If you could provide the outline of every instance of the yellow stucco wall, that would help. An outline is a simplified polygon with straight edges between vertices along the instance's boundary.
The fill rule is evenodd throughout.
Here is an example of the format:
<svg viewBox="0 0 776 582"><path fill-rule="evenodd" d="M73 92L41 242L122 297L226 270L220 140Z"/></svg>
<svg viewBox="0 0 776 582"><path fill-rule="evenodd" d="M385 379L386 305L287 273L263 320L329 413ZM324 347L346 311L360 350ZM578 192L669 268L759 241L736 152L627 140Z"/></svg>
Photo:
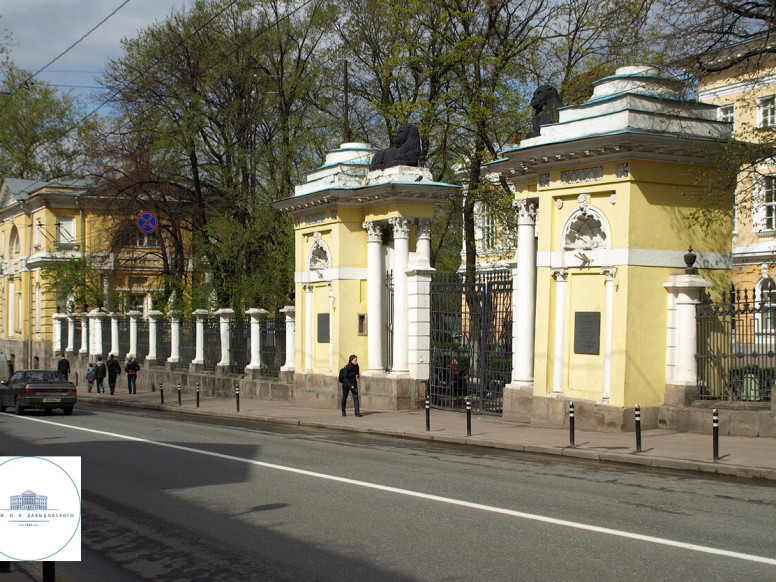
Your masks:
<svg viewBox="0 0 776 582"><path fill-rule="evenodd" d="M697 169L682 164L627 159L603 164L604 179L576 184L561 184L559 170L551 171L549 185L537 189L534 182L519 183L517 198L539 196L538 249L540 260L567 267L565 363L560 386L565 397L599 402L603 397L606 330L606 278L600 267L614 267L612 313L612 338L609 404L614 406L657 405L663 402L665 386L668 295L663 285L671 275L685 267L680 256L691 246L700 253L730 253L731 220L704 230L686 219L699 199L685 194L696 187ZM552 392L554 379L557 284L550 266L542 263L537 270L534 396L546 396ZM589 194L589 206L599 212L608 224L609 248L604 263L596 262L594 266L583 266L573 250L563 251L563 234L567 219L579 209L579 194ZM574 354L575 312L597 312L601 313L600 348L598 354ZM719 289L730 285L730 269L703 270L702 275ZM628 161L629 176L617 178L616 165ZM631 250L638 250L638 259L629 259ZM675 266L665 264L668 258L676 259Z"/></svg>

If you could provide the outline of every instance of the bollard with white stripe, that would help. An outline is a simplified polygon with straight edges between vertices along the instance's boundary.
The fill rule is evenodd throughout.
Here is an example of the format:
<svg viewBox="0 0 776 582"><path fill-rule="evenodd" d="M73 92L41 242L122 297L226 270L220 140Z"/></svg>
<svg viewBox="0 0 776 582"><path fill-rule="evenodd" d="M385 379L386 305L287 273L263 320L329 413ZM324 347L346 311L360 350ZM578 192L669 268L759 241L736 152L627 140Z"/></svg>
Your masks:
<svg viewBox="0 0 776 582"><path fill-rule="evenodd" d="M471 400L468 396L466 399L466 405L467 427L467 436L471 436L471 417L472 411L471 404Z"/></svg>
<svg viewBox="0 0 776 582"><path fill-rule="evenodd" d="M426 395L425 402L426 424L426 431L430 431L430 399L428 393Z"/></svg>
<svg viewBox="0 0 776 582"><path fill-rule="evenodd" d="M239 385L235 385L235 389L236 407L236 412L240 412L240 402L239 389Z"/></svg>
<svg viewBox="0 0 776 582"><path fill-rule="evenodd" d="M717 409L713 409L713 413L712 417L713 423L712 422L713 432L713 459L718 461L719 457L719 414Z"/></svg>
<svg viewBox="0 0 776 582"><path fill-rule="evenodd" d="M163 383L160 382L159 388L160 386L160 392L161 404L164 405L164 392Z"/></svg>
<svg viewBox="0 0 776 582"><path fill-rule="evenodd" d="M569 428L570 446L573 447L575 446L575 420L574 403L570 401L569 408Z"/></svg>
<svg viewBox="0 0 776 582"><path fill-rule="evenodd" d="M635 421L636 443L636 452L642 452L641 429L641 419L640 406L636 404L635 409Z"/></svg>
<svg viewBox="0 0 776 582"><path fill-rule="evenodd" d="M181 385L179 382L177 385L177 389L178 405L180 406L182 405L181 390Z"/></svg>
<svg viewBox="0 0 776 582"><path fill-rule="evenodd" d="M197 382L196 385L196 408L199 408L200 404L200 389L199 382Z"/></svg>

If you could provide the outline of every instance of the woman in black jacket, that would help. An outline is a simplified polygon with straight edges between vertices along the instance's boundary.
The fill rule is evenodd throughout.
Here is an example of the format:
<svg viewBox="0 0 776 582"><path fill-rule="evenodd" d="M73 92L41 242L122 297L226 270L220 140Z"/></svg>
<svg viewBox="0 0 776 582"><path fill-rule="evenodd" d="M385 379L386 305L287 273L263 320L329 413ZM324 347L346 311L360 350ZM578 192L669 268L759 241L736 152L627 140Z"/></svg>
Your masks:
<svg viewBox="0 0 776 582"><path fill-rule="evenodd" d="M352 390L355 413L355 417L361 417L359 406L358 384L359 374L359 368L356 355L350 355L348 363L344 369L342 388L343 393L341 407L342 405L342 415L346 417L346 407L348 395Z"/></svg>

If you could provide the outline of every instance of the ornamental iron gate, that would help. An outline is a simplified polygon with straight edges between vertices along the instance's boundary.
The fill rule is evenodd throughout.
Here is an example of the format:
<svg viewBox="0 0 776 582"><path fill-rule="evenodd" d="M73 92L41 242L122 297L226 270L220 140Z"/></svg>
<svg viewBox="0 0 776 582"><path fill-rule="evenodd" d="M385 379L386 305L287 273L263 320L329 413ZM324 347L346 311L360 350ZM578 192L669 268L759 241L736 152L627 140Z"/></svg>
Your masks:
<svg viewBox="0 0 776 582"><path fill-rule="evenodd" d="M429 397L431 407L453 410L465 410L467 397L471 402L473 411L485 414L502 415L503 387L510 381L512 368L512 277L510 272L480 273L475 282L469 283L459 276L447 277L435 277L430 286L431 322Z"/></svg>
<svg viewBox="0 0 776 582"><path fill-rule="evenodd" d="M712 302L708 294L704 294L696 308L698 382L701 400L748 401L770 402L772 398L772 389L776 379L776 286L766 280L760 290L759 296L753 291L732 289L717 303Z"/></svg>

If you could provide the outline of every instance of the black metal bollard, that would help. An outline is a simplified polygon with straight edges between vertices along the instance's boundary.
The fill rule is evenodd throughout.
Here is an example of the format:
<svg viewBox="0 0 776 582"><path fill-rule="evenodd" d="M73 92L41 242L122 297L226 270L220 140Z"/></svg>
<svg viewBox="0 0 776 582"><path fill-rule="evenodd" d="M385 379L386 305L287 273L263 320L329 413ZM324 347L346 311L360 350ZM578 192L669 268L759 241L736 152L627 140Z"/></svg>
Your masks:
<svg viewBox="0 0 776 582"><path fill-rule="evenodd" d="M200 404L200 387L198 382L197 381L196 388L196 407L199 408Z"/></svg>
<svg viewBox="0 0 776 582"><path fill-rule="evenodd" d="M642 452L641 429L641 423L640 406L636 404L635 409L635 420L636 442L636 452Z"/></svg>
<svg viewBox="0 0 776 582"><path fill-rule="evenodd" d="M159 388L160 386L160 390L161 404L164 405L164 392L163 383L160 383Z"/></svg>
<svg viewBox="0 0 776 582"><path fill-rule="evenodd" d="M428 394L427 393L425 400L425 405L426 427L426 431L430 431L430 399Z"/></svg>
<svg viewBox="0 0 776 582"><path fill-rule="evenodd" d="M239 412L240 410L240 403L239 390L239 386L235 384L235 389L236 407L236 411Z"/></svg>
<svg viewBox="0 0 776 582"><path fill-rule="evenodd" d="M466 407L467 427L467 436L471 436L471 399L467 397L466 402Z"/></svg>
<svg viewBox="0 0 776 582"><path fill-rule="evenodd" d="M43 561L42 566L43 582L55 582L56 576L56 571L55 562L51 561Z"/></svg>
<svg viewBox="0 0 776 582"><path fill-rule="evenodd" d="M717 409L713 409L713 459L718 461L719 457L719 414Z"/></svg>
<svg viewBox="0 0 776 582"><path fill-rule="evenodd" d="M574 403L570 401L569 408L569 430L570 446L573 447L575 446L575 424Z"/></svg>
<svg viewBox="0 0 776 582"><path fill-rule="evenodd" d="M177 389L178 405L180 406L182 405L181 390L181 385L179 382L177 385Z"/></svg>

